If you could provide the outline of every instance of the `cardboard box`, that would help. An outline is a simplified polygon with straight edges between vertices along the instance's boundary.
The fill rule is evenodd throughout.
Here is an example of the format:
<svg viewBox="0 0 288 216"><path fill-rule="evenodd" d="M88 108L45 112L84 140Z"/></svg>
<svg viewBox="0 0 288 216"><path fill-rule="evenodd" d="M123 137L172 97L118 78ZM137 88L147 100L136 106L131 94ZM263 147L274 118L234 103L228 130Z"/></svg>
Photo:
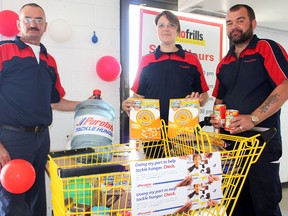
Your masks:
<svg viewBox="0 0 288 216"><path fill-rule="evenodd" d="M149 140L157 140L161 139L161 123L160 119L159 100L157 99L147 99L135 98L131 98L132 101L134 101L134 105L130 112L130 139Z"/></svg>
<svg viewBox="0 0 288 216"><path fill-rule="evenodd" d="M127 189L101 189L99 190L95 190L93 200L94 206L103 206L107 207L112 210L124 209L131 208L131 193L129 188L129 190Z"/></svg>
<svg viewBox="0 0 288 216"><path fill-rule="evenodd" d="M112 210L121 209L131 208L131 191L130 193L131 185L131 181L130 174L123 172L124 173L122 173L118 175L111 174L113 175L106 175L100 176L100 178L95 182L94 187L93 202L92 200L93 206L102 206L107 207Z"/></svg>
<svg viewBox="0 0 288 216"><path fill-rule="evenodd" d="M80 203L76 205L69 209L66 215L73 216L90 216L90 213L85 214L87 213L85 212L90 212L91 210L91 206L84 204L80 204Z"/></svg>
<svg viewBox="0 0 288 216"><path fill-rule="evenodd" d="M199 99L184 99L179 98L181 99L170 99L168 125L170 130L168 130L168 137L171 138L176 136L179 134L175 134L173 128L182 128L186 130L193 129L197 123L198 125L199 123L199 110L200 106Z"/></svg>

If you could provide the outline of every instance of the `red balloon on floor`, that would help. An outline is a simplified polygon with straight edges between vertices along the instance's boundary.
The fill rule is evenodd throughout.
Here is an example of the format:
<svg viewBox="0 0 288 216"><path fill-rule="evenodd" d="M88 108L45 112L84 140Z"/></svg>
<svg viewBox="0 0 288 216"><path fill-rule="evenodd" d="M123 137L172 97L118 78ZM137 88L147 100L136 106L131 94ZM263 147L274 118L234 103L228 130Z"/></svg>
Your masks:
<svg viewBox="0 0 288 216"><path fill-rule="evenodd" d="M18 194L19 194L23 193L27 191L32 187L34 183L36 178L36 174L34 168L28 161L21 159L14 159L5 164L1 170L0 177L1 183L4 188L11 193Z"/></svg>

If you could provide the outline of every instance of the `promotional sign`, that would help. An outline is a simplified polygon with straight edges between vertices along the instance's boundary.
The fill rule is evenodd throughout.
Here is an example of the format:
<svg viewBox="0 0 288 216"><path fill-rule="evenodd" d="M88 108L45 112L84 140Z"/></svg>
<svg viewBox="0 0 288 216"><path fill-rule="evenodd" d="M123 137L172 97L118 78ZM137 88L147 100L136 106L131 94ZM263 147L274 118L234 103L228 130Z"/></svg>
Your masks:
<svg viewBox="0 0 288 216"><path fill-rule="evenodd" d="M212 152L214 153L209 153L189 155L185 157L176 157L143 161L131 162L130 166L131 174L131 193L132 215L149 215L154 216L181 213L196 209L214 206L220 203L223 196L221 188L222 173L220 156L220 152Z"/></svg>

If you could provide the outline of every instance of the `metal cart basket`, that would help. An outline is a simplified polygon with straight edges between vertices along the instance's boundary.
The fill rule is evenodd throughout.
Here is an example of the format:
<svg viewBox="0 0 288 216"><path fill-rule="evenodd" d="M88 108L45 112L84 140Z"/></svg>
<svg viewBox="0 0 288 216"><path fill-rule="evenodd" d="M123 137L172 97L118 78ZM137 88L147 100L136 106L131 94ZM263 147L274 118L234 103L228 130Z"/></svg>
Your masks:
<svg viewBox="0 0 288 216"><path fill-rule="evenodd" d="M164 125L162 128L162 139L157 141L149 140L150 141L133 142L125 144L115 144L111 147L99 147L58 152L52 152L48 155L49 163L50 186L52 197L52 204L53 212L55 216L73 215L78 216L88 215L92 216L103 215L127 216L132 215L131 210L131 184L129 166L130 161L149 160L156 158L171 157L200 153L207 153L215 151L220 151L221 156L222 174L222 185L223 197L220 204L214 206L177 214L178 215L213 215L217 216L226 215L231 215L251 165L257 161L267 142L275 133L274 129L269 130L248 138L244 137L220 134L212 132L204 132L200 126L196 126L193 130L189 130L181 128L171 128Z"/></svg>

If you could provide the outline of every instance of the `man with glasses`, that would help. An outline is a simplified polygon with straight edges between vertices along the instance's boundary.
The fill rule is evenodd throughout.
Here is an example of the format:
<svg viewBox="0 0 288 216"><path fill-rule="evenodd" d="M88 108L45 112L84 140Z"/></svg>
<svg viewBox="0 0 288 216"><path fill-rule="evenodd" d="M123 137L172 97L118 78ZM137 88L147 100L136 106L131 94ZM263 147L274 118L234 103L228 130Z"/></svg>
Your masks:
<svg viewBox="0 0 288 216"><path fill-rule="evenodd" d="M36 173L36 179L34 184L30 190L22 194L12 194L8 192L0 185L0 216L46 216L45 172L45 167L50 146L49 132L48 127L52 121L52 108L64 111L72 111L81 102L67 100L63 98L65 92L61 84L55 60L47 51L43 44L40 43L41 38L47 27L47 24L44 10L38 5L33 3L28 3L21 8L17 25L21 35L16 37L14 41L1 41L0 44L0 155L0 169L9 161L18 158L27 160L34 166Z"/></svg>

